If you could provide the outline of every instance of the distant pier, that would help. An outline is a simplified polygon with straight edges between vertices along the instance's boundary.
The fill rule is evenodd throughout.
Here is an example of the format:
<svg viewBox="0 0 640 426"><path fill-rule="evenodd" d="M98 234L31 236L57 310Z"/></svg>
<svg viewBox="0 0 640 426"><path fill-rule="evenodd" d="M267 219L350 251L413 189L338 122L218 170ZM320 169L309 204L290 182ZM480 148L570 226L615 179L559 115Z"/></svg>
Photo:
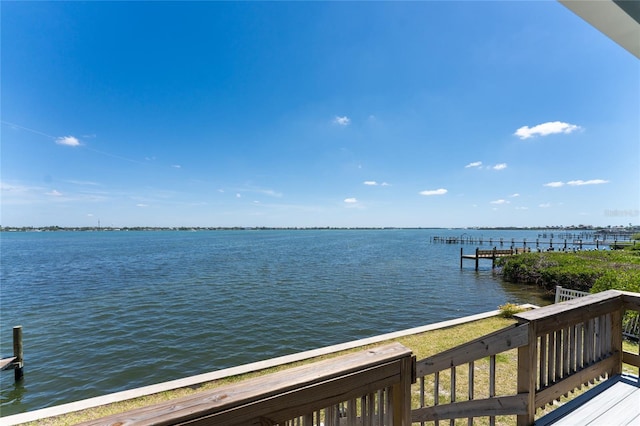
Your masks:
<svg viewBox="0 0 640 426"><path fill-rule="evenodd" d="M482 250L477 247L474 254L463 254L463 249L461 246L460 251L460 268L463 269L463 260L468 259L475 261L475 270L477 271L479 268L479 259L490 259L492 262L492 269L495 268L495 261L497 258L510 256L530 251L530 249L524 248L520 248L500 249L500 250L495 247L490 250Z"/></svg>
<svg viewBox="0 0 640 426"><path fill-rule="evenodd" d="M521 239L511 238L499 238L493 237L487 238L462 235L464 236L433 236L430 240L431 243L451 244L458 244L462 245L471 244L479 246L490 246L515 248L519 246L523 248L534 248L540 250L551 250L591 249L610 248L614 249L632 243L627 239L608 239L595 239L557 238L550 237L544 238L536 238L532 240L525 238Z"/></svg>

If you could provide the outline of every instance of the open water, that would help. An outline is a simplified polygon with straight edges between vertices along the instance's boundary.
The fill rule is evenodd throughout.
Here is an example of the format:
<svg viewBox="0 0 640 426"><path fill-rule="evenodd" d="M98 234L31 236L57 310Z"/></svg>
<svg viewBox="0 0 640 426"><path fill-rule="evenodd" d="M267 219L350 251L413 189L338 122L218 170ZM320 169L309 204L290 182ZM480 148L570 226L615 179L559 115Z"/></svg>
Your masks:
<svg viewBox="0 0 640 426"><path fill-rule="evenodd" d="M4 416L307 350L496 309L505 302L546 304L537 289L505 283L491 271L491 262L481 261L481 271L474 271L474 261L466 261L464 269L459 268L460 245L430 244L431 236L527 237L530 242L539 234L533 231L413 230L393 229L385 230L287 230L111 232L37 232L0 234L0 356L12 355L12 326L24 326L25 379L15 385L12 372L0 372L0 415ZM465 253L471 253L476 246L465 246Z"/></svg>

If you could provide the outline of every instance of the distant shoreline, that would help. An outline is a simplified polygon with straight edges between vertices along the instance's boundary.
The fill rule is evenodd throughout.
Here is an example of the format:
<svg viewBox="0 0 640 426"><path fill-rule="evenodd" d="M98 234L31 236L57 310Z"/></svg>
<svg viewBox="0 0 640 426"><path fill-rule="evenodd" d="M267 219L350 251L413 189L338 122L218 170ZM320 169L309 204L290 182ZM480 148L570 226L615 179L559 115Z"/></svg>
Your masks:
<svg viewBox="0 0 640 426"><path fill-rule="evenodd" d="M20 227L0 227L0 232L56 232L60 231L105 232L132 231L259 231L282 230L461 230L465 231L472 230L517 231L581 231L599 233L611 233L622 234L640 232L640 226L595 227L589 226L553 226L531 227L455 227L451 228L441 227L327 227L191 227L187 226L171 227L138 226L130 227L100 227L96 226L76 227L45 226L41 227L24 226Z"/></svg>

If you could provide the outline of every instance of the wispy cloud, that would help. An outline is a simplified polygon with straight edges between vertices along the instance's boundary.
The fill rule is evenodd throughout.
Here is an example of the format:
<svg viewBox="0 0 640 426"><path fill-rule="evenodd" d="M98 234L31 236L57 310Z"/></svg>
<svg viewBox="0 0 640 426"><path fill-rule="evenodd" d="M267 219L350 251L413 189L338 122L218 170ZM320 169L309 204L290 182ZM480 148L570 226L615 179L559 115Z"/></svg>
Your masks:
<svg viewBox="0 0 640 426"><path fill-rule="evenodd" d="M594 185L604 184L609 183L609 181L601 179L593 179L585 181L581 180L575 180L569 181L568 180L567 185L573 186Z"/></svg>
<svg viewBox="0 0 640 426"><path fill-rule="evenodd" d="M65 181L67 182L75 185L88 186L99 186L100 184L96 182L90 181L70 180Z"/></svg>
<svg viewBox="0 0 640 426"><path fill-rule="evenodd" d="M177 169L181 169L181 165L174 164L176 165L171 165L171 167Z"/></svg>
<svg viewBox="0 0 640 426"><path fill-rule="evenodd" d="M465 168L476 168L482 166L482 161L475 161L477 162L472 162L466 165Z"/></svg>
<svg viewBox="0 0 640 426"><path fill-rule="evenodd" d="M358 202L358 201L355 197L352 197L344 199L344 203L349 204L354 204Z"/></svg>
<svg viewBox="0 0 640 426"><path fill-rule="evenodd" d="M390 184L386 182L379 183L376 181L364 181L363 184L369 186L390 186Z"/></svg>
<svg viewBox="0 0 640 426"><path fill-rule="evenodd" d="M62 196L63 194L55 189L45 194L48 195L58 197Z"/></svg>
<svg viewBox="0 0 640 426"><path fill-rule="evenodd" d="M420 192L419 194L422 195L426 196L443 195L447 193L448 192L447 189L441 188L440 189L430 190L425 190Z"/></svg>
<svg viewBox="0 0 640 426"><path fill-rule="evenodd" d="M572 180L567 182L557 181L546 183L542 186L551 187L561 187L565 185L573 186L596 185L609 183L609 180L599 179L594 179L590 180Z"/></svg>
<svg viewBox="0 0 640 426"><path fill-rule="evenodd" d="M337 116L336 116L333 121L333 123L342 126L347 126L350 124L351 120L346 116L341 116L343 117Z"/></svg>
<svg viewBox="0 0 640 426"><path fill-rule="evenodd" d="M557 121L552 122L547 122L532 127L524 126L517 129L514 135L523 140L538 136L544 136L561 133L568 134L580 129L582 128L578 125Z"/></svg>
<svg viewBox="0 0 640 426"><path fill-rule="evenodd" d="M497 170L503 170L507 168L507 164L505 163L499 163L492 167L492 169Z"/></svg>
<svg viewBox="0 0 640 426"><path fill-rule="evenodd" d="M538 207L543 208L549 208L551 207L551 203L543 203L538 205L540 206Z"/></svg>
<svg viewBox="0 0 640 426"><path fill-rule="evenodd" d="M62 136L64 137L59 137L55 139L56 144L75 147L81 145L80 141L75 137L73 136Z"/></svg>
<svg viewBox="0 0 640 426"><path fill-rule="evenodd" d="M282 193L269 189L265 189L267 190L259 190L258 192L268 196L279 198L280 198L284 195Z"/></svg>
<svg viewBox="0 0 640 426"><path fill-rule="evenodd" d="M510 196L510 197L515 198L515 197L519 197L520 195L519 193L515 193L511 195Z"/></svg>
<svg viewBox="0 0 640 426"><path fill-rule="evenodd" d="M490 202L491 204L495 204L499 205L508 204L511 202L503 199L499 199Z"/></svg>
<svg viewBox="0 0 640 426"><path fill-rule="evenodd" d="M136 206L141 208L148 207L148 205L143 203L139 203L137 204L136 205Z"/></svg>

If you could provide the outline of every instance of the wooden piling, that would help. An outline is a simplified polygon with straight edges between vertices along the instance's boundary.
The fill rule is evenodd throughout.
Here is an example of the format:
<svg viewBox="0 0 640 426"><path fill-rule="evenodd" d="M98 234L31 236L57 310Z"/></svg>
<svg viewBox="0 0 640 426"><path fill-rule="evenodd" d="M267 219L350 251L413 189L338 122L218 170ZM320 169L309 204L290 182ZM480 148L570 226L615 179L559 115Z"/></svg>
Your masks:
<svg viewBox="0 0 640 426"><path fill-rule="evenodd" d="M14 376L16 382L22 379L24 374L23 371L23 349L22 330L22 326L13 326L13 348L15 360L16 365L14 371Z"/></svg>

